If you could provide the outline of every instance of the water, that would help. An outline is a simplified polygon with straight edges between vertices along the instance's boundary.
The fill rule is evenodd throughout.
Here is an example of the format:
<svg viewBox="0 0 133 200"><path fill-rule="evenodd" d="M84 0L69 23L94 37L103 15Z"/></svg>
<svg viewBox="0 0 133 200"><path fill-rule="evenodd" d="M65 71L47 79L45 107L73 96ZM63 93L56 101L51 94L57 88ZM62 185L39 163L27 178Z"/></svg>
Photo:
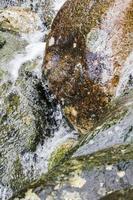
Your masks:
<svg viewBox="0 0 133 200"><path fill-rule="evenodd" d="M25 48L23 52L16 55L14 57L7 65L7 68L10 74L13 81L15 81L17 79L19 70L21 66L25 63L29 61L33 61L39 58L40 62L38 66L35 70L39 72L37 73L40 74L41 72L41 67L44 54L46 42L45 44L43 41L45 33L46 32L37 32L32 34L26 35L27 34L23 35L22 34L22 38L26 40L28 43L28 44Z"/></svg>

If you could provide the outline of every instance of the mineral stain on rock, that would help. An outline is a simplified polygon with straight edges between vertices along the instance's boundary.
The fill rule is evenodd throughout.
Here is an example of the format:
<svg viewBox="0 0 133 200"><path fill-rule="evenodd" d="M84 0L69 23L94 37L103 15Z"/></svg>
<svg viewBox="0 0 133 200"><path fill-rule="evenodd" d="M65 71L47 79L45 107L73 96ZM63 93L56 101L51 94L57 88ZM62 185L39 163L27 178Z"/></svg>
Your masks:
<svg viewBox="0 0 133 200"><path fill-rule="evenodd" d="M120 80L120 75L125 62L132 50L133 46L132 38L133 26L133 5L131 0L126 1L118 0L95 1L85 0L82 1L78 0L68 0L61 9L55 18L53 22L51 30L47 44L46 53L44 60L44 72L49 81L49 86L52 91L63 104L65 114L72 123L80 132L84 132L94 126L95 122L98 122L106 109L108 104L113 96L115 95L116 89Z"/></svg>

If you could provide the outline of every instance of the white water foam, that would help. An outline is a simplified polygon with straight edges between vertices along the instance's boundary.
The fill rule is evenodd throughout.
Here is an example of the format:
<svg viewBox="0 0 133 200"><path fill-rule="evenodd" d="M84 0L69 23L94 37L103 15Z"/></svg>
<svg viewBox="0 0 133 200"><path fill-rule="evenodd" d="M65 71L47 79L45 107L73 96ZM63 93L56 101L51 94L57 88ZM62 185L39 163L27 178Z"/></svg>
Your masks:
<svg viewBox="0 0 133 200"><path fill-rule="evenodd" d="M45 33L40 31L30 34L24 34L20 37L28 42L27 46L25 48L22 53L16 54L12 60L7 64L7 68L11 76L11 80L14 81L18 78L19 70L23 64L29 61L35 61L38 57L40 60L40 64L36 67L39 69L42 63L45 49L45 45L47 45L43 42L42 38L44 38Z"/></svg>
<svg viewBox="0 0 133 200"><path fill-rule="evenodd" d="M58 130L54 132L54 137L50 138L49 138L46 140L45 140L43 145L39 144L37 147L36 151L33 153L26 153L19 159L21 159L21 163L23 167L23 170L24 174L30 178L31 176L35 178L42 176L42 174L46 174L48 172L48 168L49 160L53 152L64 143L70 139L74 139L76 142L77 138L77 135L75 131L70 130L70 129L67 125L67 127L64 126L63 121L63 119L61 124ZM62 115L61 113L61 118L62 119Z"/></svg>

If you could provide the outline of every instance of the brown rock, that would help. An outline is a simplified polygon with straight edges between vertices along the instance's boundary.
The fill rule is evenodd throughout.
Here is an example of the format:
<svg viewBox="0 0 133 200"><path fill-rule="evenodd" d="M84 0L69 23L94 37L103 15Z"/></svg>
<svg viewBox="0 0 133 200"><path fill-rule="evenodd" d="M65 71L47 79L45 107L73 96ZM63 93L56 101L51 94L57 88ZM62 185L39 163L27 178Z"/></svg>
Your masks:
<svg viewBox="0 0 133 200"><path fill-rule="evenodd" d="M133 0L101 0L97 1L93 0L68 0L59 12L54 20L47 44L46 53L44 61L44 71L48 78L50 88L60 101L64 101L64 111L66 115L76 128L83 132L90 129L101 117L106 108L111 98L115 93L120 77L121 70L133 48L132 32L133 32Z"/></svg>

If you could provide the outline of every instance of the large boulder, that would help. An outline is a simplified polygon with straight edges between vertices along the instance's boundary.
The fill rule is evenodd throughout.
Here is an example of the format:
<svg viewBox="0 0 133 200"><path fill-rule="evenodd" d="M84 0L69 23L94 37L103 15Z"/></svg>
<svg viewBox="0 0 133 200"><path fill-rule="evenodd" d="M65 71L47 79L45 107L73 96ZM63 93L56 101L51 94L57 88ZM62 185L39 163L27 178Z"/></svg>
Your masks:
<svg viewBox="0 0 133 200"><path fill-rule="evenodd" d="M133 17L133 2L130 0L125 1L121 0L92 1L88 0L68 0L59 12L54 20L47 44L46 53L44 60L44 71L49 81L49 86L52 92L56 95L60 102L62 102L65 114L75 127L83 133L93 127L95 123L97 123L107 108L107 106L112 97L116 94L117 88L120 81L122 69L130 65L131 67L132 59L133 40L132 39L133 25L132 21ZM127 71L131 71L131 68Z"/></svg>

